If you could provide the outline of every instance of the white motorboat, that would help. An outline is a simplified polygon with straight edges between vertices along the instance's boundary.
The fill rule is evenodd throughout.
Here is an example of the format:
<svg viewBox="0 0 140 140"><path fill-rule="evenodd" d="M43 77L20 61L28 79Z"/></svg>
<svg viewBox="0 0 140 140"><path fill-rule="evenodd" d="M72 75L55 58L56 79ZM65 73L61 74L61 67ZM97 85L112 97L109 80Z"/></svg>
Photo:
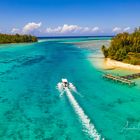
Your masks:
<svg viewBox="0 0 140 140"><path fill-rule="evenodd" d="M60 92L66 91L65 90L67 87L68 89L73 91L76 92L76 88L75 87L72 83L68 82L68 80L64 78L62 78L61 82L58 83L57 86Z"/></svg>

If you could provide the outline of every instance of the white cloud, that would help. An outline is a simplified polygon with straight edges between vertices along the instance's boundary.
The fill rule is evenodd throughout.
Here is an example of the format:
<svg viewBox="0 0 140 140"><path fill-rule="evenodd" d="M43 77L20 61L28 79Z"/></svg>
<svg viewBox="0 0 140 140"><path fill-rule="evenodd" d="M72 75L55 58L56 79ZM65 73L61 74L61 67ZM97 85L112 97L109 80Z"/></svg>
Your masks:
<svg viewBox="0 0 140 140"><path fill-rule="evenodd" d="M90 28L88 27L84 27L82 31L83 32L89 32L90 30Z"/></svg>
<svg viewBox="0 0 140 140"><path fill-rule="evenodd" d="M50 28L50 27L46 29L46 32L49 33L60 33L62 29L63 28L59 26L56 28Z"/></svg>
<svg viewBox="0 0 140 140"><path fill-rule="evenodd" d="M92 27L94 28L90 27L81 27L81 30L80 31L88 33L96 33L100 31L101 32L100 28L98 27Z"/></svg>
<svg viewBox="0 0 140 140"><path fill-rule="evenodd" d="M99 27L94 27L93 29L92 27L92 32L96 32L100 30Z"/></svg>
<svg viewBox="0 0 140 140"><path fill-rule="evenodd" d="M55 28L48 28L46 29L46 33L58 33L62 34L65 33L63 34L68 33L73 33L77 31L80 31L82 28L80 26L76 25L72 25L64 24L63 26L59 26Z"/></svg>
<svg viewBox="0 0 140 140"><path fill-rule="evenodd" d="M77 25L70 25L64 24L62 28L61 33L75 32L81 29L81 27Z"/></svg>
<svg viewBox="0 0 140 140"><path fill-rule="evenodd" d="M117 33L126 32L128 32L132 29L129 27L124 28L116 27L111 31Z"/></svg>
<svg viewBox="0 0 140 140"><path fill-rule="evenodd" d="M47 27L46 30L41 29L42 24L41 22L37 23L33 22L31 22L27 24L21 28L13 28L11 31L11 33L29 34L38 35L48 35L46 34L55 35L67 35L65 34L69 35L76 34L74 35L82 34L80 35L89 34L91 35L92 34L103 33L103 32L98 26L94 27L84 27L77 25L71 24L73 25L65 24L64 25L52 28L53 27Z"/></svg>
<svg viewBox="0 0 140 140"><path fill-rule="evenodd" d="M29 33L34 31L40 28L42 24L41 22L39 23L31 22L27 24L23 27L23 28L22 32L25 33Z"/></svg>
<svg viewBox="0 0 140 140"><path fill-rule="evenodd" d="M13 28L11 31L11 33L20 33L20 29L16 28Z"/></svg>
<svg viewBox="0 0 140 140"><path fill-rule="evenodd" d="M130 27L126 27L126 29L125 27L123 31L126 32L130 31L131 28Z"/></svg>
<svg viewBox="0 0 140 140"><path fill-rule="evenodd" d="M116 27L111 31L114 32L118 33L122 31L123 30L119 27Z"/></svg>
<svg viewBox="0 0 140 140"><path fill-rule="evenodd" d="M60 34L71 33L94 33L100 31L99 27L89 28L91 27L83 27L76 25L72 25L64 24L63 26L59 26L55 28L48 28L46 29L46 33Z"/></svg>

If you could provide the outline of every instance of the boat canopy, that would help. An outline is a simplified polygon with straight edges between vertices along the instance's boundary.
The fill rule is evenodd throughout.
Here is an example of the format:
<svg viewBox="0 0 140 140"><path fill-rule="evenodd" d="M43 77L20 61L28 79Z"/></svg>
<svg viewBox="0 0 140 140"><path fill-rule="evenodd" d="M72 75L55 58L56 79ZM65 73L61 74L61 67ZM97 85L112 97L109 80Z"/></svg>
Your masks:
<svg viewBox="0 0 140 140"><path fill-rule="evenodd" d="M67 83L68 82L67 79L62 79L62 82Z"/></svg>

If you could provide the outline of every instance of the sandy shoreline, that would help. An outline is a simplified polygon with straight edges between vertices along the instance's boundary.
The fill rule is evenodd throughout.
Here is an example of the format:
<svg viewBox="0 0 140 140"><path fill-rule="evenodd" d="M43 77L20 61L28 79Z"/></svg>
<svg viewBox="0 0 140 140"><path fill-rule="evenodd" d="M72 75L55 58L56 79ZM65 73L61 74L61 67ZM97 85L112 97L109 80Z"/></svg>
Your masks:
<svg viewBox="0 0 140 140"><path fill-rule="evenodd" d="M106 58L104 62L104 65L109 68L122 68L132 70L140 70L140 65L134 65L121 62L114 60L109 59L111 58Z"/></svg>

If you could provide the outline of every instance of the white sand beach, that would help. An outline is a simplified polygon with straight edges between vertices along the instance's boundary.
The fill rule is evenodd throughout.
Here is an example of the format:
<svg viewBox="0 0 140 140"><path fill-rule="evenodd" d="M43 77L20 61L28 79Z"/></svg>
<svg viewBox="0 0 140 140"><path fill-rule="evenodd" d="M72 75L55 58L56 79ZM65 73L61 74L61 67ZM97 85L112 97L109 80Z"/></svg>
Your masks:
<svg viewBox="0 0 140 140"><path fill-rule="evenodd" d="M121 62L115 60L109 59L111 58L106 58L104 62L105 66L109 68L121 68L133 70L140 70L140 65L134 65Z"/></svg>

